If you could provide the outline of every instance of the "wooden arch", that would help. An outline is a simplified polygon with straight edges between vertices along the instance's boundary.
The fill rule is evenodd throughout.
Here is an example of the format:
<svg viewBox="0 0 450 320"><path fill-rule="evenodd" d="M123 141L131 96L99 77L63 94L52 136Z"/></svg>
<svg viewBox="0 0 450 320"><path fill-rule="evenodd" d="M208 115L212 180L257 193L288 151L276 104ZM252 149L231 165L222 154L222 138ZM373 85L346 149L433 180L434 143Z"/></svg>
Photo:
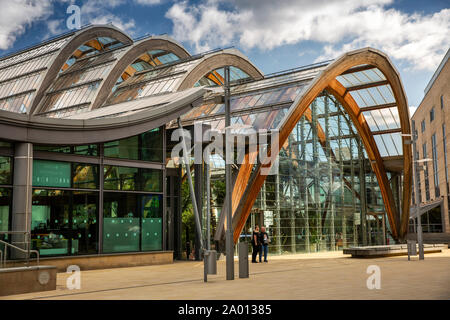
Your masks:
<svg viewBox="0 0 450 320"><path fill-rule="evenodd" d="M263 79L264 77L261 71L255 66L243 55L238 50L232 49L227 49L204 57L181 79L177 91L185 90L194 87L195 83L208 73L216 69L226 66L233 66L238 68L245 72L252 78L256 80Z"/></svg>
<svg viewBox="0 0 450 320"><path fill-rule="evenodd" d="M28 112L30 114L37 114L42 106L39 105L46 92L49 87L57 77L61 69L73 53L82 45L90 40L100 37L109 37L117 40L125 44L132 44L133 40L126 34L117 28L111 25L95 25L84 29L83 29L74 34L70 40L59 50L59 52L50 65L43 78L37 91L31 107Z"/></svg>
<svg viewBox="0 0 450 320"><path fill-rule="evenodd" d="M303 93L296 98L284 119L279 126L279 148L281 148L299 120L307 111L308 107L323 90L327 90L335 96L349 115L363 141L374 171L377 177L394 239L404 240L407 232L411 194L411 145L406 143L410 138L406 136L411 133L407 102L403 87L398 73L386 55L380 51L370 48L366 48L346 53L332 63L312 81ZM378 68L385 76L392 89L398 110L400 119L403 144L403 165L404 171L401 219L399 217L382 159L370 129L359 107L345 87L337 81L336 77L349 70L360 65L368 65ZM234 241L237 242L259 192L267 176L261 174L262 166L258 166L254 172L240 175L249 179L243 184L247 185L244 192L237 190L233 199L233 206L236 210L233 216ZM273 151L278 154L280 150L269 150L268 157ZM240 170L247 170L249 166L245 166Z"/></svg>
<svg viewBox="0 0 450 320"><path fill-rule="evenodd" d="M135 44L122 55L114 64L111 70L103 81L91 105L90 110L100 107L106 100L111 93L114 86L119 78L135 60L147 51L156 50L164 50L173 53L181 59L190 57L189 52L180 44L175 41L175 40L168 37L153 37Z"/></svg>

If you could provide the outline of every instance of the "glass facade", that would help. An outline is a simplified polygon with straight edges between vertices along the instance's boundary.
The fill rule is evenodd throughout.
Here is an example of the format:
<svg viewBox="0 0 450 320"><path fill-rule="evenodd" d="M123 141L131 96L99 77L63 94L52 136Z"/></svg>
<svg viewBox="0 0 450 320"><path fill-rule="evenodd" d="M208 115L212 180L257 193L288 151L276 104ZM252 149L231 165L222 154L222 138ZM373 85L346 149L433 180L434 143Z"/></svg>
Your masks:
<svg viewBox="0 0 450 320"><path fill-rule="evenodd" d="M388 223L383 200L378 182L360 137L349 116L342 107L332 96L325 93L311 104L309 109L296 125L278 155L278 169L271 175L267 176L244 229L243 234L251 234L251 228L255 225L265 225L272 240L269 249L274 254L298 253L339 250L348 246L386 244L389 238ZM211 164L213 185L220 184L224 179L224 160L215 154ZM266 114L250 110L248 114L241 114L240 118L253 119L255 125L259 121L272 128L272 122L279 123L276 115L269 119ZM297 87L292 87L292 93L289 88L276 89L277 94L268 105L289 100L291 96L299 92ZM217 223L220 215L222 200L213 205ZM246 110L247 104L253 104L252 99L242 102L241 110ZM213 187L213 199L221 199L218 191ZM286 110L281 109L278 113L284 115Z"/></svg>
<svg viewBox="0 0 450 320"><path fill-rule="evenodd" d="M261 215L263 224L267 227L272 237L270 249L273 253L331 251L354 245L366 243L370 245L384 244L382 222L385 218L384 207L379 186L369 163L360 138L349 117L338 103L331 96L326 95L315 99L311 106L311 118L303 116L289 136L287 145L283 146L279 156L279 166L277 174L268 176L253 208L256 215Z"/></svg>
<svg viewBox="0 0 450 320"><path fill-rule="evenodd" d="M162 163L163 156L162 127L133 137L105 144L101 146L96 145L74 146L34 146L34 151L39 152L39 159L33 159L32 227L32 248L39 250L41 256L79 255L120 252L162 250L163 228L163 170L147 168L148 161ZM0 188L0 228L8 230L11 193L7 188ZM1 184L11 184L11 158L0 156ZM52 153L60 153L67 161L56 161L52 159ZM98 165L106 158L114 159L116 165ZM71 161L72 155L76 156L77 161ZM133 167L129 166L129 160L133 160ZM84 157L88 163L80 162ZM128 166L120 165L125 161Z"/></svg>

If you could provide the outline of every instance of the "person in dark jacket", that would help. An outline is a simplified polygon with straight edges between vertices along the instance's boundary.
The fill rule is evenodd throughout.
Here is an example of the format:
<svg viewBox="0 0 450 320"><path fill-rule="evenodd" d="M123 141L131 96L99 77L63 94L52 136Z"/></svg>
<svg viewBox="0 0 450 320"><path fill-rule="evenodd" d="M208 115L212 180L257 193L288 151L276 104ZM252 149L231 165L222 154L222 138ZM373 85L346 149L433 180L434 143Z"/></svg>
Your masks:
<svg viewBox="0 0 450 320"><path fill-rule="evenodd" d="M260 241L259 230L259 226L256 225L252 235L252 242L251 240L252 246L252 250L253 248L252 255L252 263L257 263L256 258L257 255L260 249Z"/></svg>
<svg viewBox="0 0 450 320"><path fill-rule="evenodd" d="M270 243L269 237L264 226L261 227L261 232L259 233L260 241L259 239L260 244L259 255L259 262L262 262L262 255L264 252L264 262L268 262L267 257L268 251L268 247L269 241Z"/></svg>

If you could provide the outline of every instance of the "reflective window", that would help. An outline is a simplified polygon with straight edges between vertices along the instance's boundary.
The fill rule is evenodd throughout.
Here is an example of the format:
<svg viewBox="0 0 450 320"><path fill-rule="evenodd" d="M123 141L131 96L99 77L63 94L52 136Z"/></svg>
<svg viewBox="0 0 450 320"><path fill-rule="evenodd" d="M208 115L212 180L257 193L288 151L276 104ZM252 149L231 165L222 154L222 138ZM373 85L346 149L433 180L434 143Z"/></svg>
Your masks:
<svg viewBox="0 0 450 320"><path fill-rule="evenodd" d="M439 176L437 148L436 135L437 134L433 134L432 137L432 154L433 168L434 182L435 192L435 196L436 198L440 196L439 183Z"/></svg>
<svg viewBox="0 0 450 320"><path fill-rule="evenodd" d="M158 250L162 250L162 196L158 195L140 195L129 193L104 193L103 243L103 252L120 252Z"/></svg>
<svg viewBox="0 0 450 320"><path fill-rule="evenodd" d="M143 134L120 140L109 142L104 144L104 156L107 157L136 160L163 162L163 148L162 133L160 129L156 128Z"/></svg>
<svg viewBox="0 0 450 320"><path fill-rule="evenodd" d="M67 162L62 162L42 160L33 160L33 186L58 187L71 188L71 164Z"/></svg>
<svg viewBox="0 0 450 320"><path fill-rule="evenodd" d="M98 149L97 145L93 144L89 145L84 145L71 147L69 146L49 146L37 145L33 145L33 149L36 151L41 151L52 152L63 153L80 155L89 156L97 156L98 154Z"/></svg>
<svg viewBox="0 0 450 320"><path fill-rule="evenodd" d="M33 162L33 186L46 187L72 188L89 189L98 189L98 165L74 163L43 160L35 160Z"/></svg>
<svg viewBox="0 0 450 320"><path fill-rule="evenodd" d="M107 166L104 167L104 187L106 190L143 191L162 192L162 170L137 168L118 166Z"/></svg>
<svg viewBox="0 0 450 320"><path fill-rule="evenodd" d="M10 157L6 157L0 156L0 185L7 185L12 184L12 169L11 171L12 164L12 160Z"/></svg>
<svg viewBox="0 0 450 320"><path fill-rule="evenodd" d="M434 120L435 116L435 112L434 107L430 110L430 122L432 122Z"/></svg>
<svg viewBox="0 0 450 320"><path fill-rule="evenodd" d="M443 232L441 208L441 206L432 209L421 216L422 231L426 233L438 233Z"/></svg>
<svg viewBox="0 0 450 320"><path fill-rule="evenodd" d="M425 187L426 201L429 201L430 199L430 192L429 177L428 166L428 162L424 162L424 171L425 183ZM425 142L422 146L423 155L423 159L427 159L427 145Z"/></svg>
<svg viewBox="0 0 450 320"><path fill-rule="evenodd" d="M33 192L32 220L31 224L32 234L32 248L39 250L41 256L70 255L96 253L98 252L98 192L84 192L60 190L46 190L34 189Z"/></svg>
<svg viewBox="0 0 450 320"><path fill-rule="evenodd" d="M72 170L73 188L90 189L98 189L98 176L99 178L98 170L98 166L96 165L85 164L73 163L72 166Z"/></svg>
<svg viewBox="0 0 450 320"><path fill-rule="evenodd" d="M12 189L8 188L0 188L0 231L9 231L10 229L10 220L12 204ZM0 240L2 240L8 238L8 236L4 235L0 235Z"/></svg>
<svg viewBox="0 0 450 320"><path fill-rule="evenodd" d="M449 179L448 161L447 154L447 145L446 128L445 124L442 125L443 141L444 160L445 170L446 180L447 188L447 192L450 192Z"/></svg>

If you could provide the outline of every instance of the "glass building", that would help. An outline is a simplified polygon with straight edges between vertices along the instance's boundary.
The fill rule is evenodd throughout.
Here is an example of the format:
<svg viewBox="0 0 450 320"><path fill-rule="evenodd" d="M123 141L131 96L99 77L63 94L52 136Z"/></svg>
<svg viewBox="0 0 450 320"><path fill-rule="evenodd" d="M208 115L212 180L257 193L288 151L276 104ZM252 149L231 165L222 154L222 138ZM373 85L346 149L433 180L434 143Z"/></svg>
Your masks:
<svg viewBox="0 0 450 320"><path fill-rule="evenodd" d="M137 252L174 251L174 258L180 258L184 250L182 214L183 192L186 172L171 155L178 142L171 139L179 117L184 128L193 131L197 123L223 136L225 131L225 99L230 99L232 128L237 132L243 128L279 133L279 149L271 150L278 158L269 175L262 175L263 155L249 147L245 149L242 162L233 166L234 185L232 201L234 240L238 243L256 224L267 226L272 241L270 250L277 254L337 250L350 246L382 244L403 241L407 234L411 193L411 155L409 113L400 77L386 55L374 49L366 48L345 54L338 59L268 75L264 74L236 49L221 49L191 56L180 44L166 36L155 36L134 40L114 26L88 26L0 59L0 231L28 231L31 235L31 246L43 256L66 256ZM211 214L213 242L220 250L224 235L224 149L211 155L212 211L206 213L206 162L191 164L197 199L204 232L196 237L205 236L207 214ZM225 67L230 69L230 97L224 97ZM21 243L15 236L0 234L1 238L16 244ZM211 141L202 141L203 148Z"/></svg>

